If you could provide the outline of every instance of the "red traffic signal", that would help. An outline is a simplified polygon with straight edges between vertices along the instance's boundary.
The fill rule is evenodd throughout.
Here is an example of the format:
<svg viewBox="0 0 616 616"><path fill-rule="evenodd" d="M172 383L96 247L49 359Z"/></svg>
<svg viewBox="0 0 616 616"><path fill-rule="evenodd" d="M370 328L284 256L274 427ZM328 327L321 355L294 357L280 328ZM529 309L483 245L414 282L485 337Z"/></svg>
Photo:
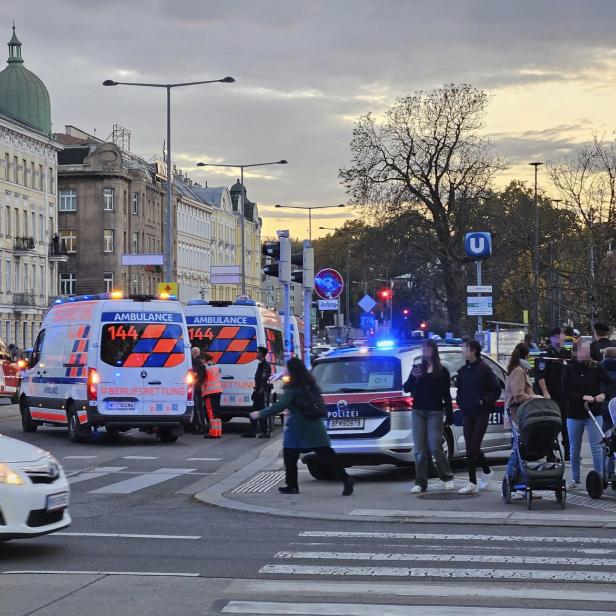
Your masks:
<svg viewBox="0 0 616 616"><path fill-rule="evenodd" d="M404 316L408 316L410 314L410 310L408 308L404 308L402 311L402 313Z"/></svg>
<svg viewBox="0 0 616 616"><path fill-rule="evenodd" d="M420 329L423 331L427 330L428 326L428 324L426 321L422 321L419 325Z"/></svg>
<svg viewBox="0 0 616 616"><path fill-rule="evenodd" d="M391 291L387 289L384 289L379 292L379 295L382 299L387 300L391 298L392 294L392 292Z"/></svg>

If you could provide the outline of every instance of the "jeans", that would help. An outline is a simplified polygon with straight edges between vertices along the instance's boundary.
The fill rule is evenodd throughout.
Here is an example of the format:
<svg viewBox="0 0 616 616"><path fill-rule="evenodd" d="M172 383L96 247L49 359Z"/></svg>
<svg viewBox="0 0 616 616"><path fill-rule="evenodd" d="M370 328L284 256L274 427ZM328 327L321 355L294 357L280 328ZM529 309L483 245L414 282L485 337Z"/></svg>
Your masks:
<svg viewBox="0 0 616 616"><path fill-rule="evenodd" d="M476 467L480 465L485 475L491 473L491 471L484 454L481 450L481 446L483 438L487 430L489 422L489 415L485 413L476 415L472 414L463 414L463 430L465 442L468 473L470 482L476 484Z"/></svg>
<svg viewBox="0 0 616 616"><path fill-rule="evenodd" d="M519 475L521 469L520 462L516 445L514 440L512 437L512 450L507 466L506 473L512 482L513 483Z"/></svg>
<svg viewBox="0 0 616 616"><path fill-rule="evenodd" d="M300 455L304 450L288 448L283 448L283 458L285 469L286 486L293 489L298 489L298 472L297 465ZM343 481L348 477L346 470L342 465L334 450L330 447L320 447L313 450L317 457L323 464L333 470L336 479Z"/></svg>
<svg viewBox="0 0 616 616"><path fill-rule="evenodd" d="M431 411L416 409L411 412L415 463L415 483L425 490L428 483L428 464L429 454L433 456L440 479L445 482L452 481L453 477L450 466L442 446L443 428L443 413L439 411Z"/></svg>
<svg viewBox="0 0 616 616"><path fill-rule="evenodd" d="M603 478L603 460L602 439L601 434L591 419L578 419L568 418L567 423L570 445L571 463L573 479L576 482L580 482L580 456L583 436L585 427L587 429L589 438L594 470L597 471ZM602 426L602 418L597 416L597 422Z"/></svg>

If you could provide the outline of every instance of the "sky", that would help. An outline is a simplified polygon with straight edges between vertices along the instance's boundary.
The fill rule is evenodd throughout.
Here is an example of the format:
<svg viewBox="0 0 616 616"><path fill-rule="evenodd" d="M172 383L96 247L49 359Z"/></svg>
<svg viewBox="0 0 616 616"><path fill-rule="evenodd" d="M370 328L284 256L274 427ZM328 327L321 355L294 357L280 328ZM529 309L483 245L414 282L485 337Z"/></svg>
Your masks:
<svg viewBox="0 0 616 616"><path fill-rule="evenodd" d="M3 0L0 4L0 38L8 41L14 19L26 66L43 79L51 94L53 130L60 133L68 123L105 138L117 122L131 131L132 151L147 159L161 153L165 136L165 99L163 90L125 87L104 88L101 81L184 82L233 76L237 83L193 86L172 91L172 151L175 164L195 180L213 186L233 184L238 175L234 169L196 167L196 162L246 164L288 159L289 164L245 171L245 182L250 200L257 201L266 237L285 227L299 240L308 236L306 211L274 209L273 205L322 206L348 202L337 171L350 163L350 144L354 119L370 111L381 114L398 97L450 83L469 83L492 94L484 133L493 137L497 153L509 160L510 168L497 180L502 186L514 178L532 182L532 169L527 162L558 160L597 134L613 139L616 80L616 4L613 0L328 0L105 0ZM318 226L336 228L359 213L350 208L337 208L313 213L313 238L325 233Z"/></svg>

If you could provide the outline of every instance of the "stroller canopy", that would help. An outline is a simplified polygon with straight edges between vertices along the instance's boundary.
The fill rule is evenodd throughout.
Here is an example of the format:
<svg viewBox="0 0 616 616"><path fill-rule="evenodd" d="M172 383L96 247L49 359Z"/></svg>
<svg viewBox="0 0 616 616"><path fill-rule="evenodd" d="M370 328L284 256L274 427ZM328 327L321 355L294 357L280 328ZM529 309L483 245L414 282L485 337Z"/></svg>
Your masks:
<svg viewBox="0 0 616 616"><path fill-rule="evenodd" d="M518 422L520 441L529 457L538 458L545 456L553 449L554 442L562 428L562 420L559 407L553 400L538 398L527 401L518 408Z"/></svg>

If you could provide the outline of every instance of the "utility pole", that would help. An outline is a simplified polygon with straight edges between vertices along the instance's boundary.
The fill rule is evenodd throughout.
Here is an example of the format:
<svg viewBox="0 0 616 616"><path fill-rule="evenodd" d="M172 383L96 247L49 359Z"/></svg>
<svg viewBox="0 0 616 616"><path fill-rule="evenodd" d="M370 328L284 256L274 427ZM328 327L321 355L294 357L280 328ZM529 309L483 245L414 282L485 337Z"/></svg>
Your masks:
<svg viewBox="0 0 616 616"><path fill-rule="evenodd" d="M291 357L291 333L290 310L290 294L291 272L291 243L288 230L276 231L280 242L279 273L279 280L283 287L284 331L284 350L285 360L288 361Z"/></svg>
<svg viewBox="0 0 616 616"><path fill-rule="evenodd" d="M528 164L534 167L534 231L533 254L534 276L534 302L533 306L534 330L534 336L536 342L538 340L539 328L539 220L538 197L538 167L542 165L542 162L532 162Z"/></svg>
<svg viewBox="0 0 616 616"><path fill-rule="evenodd" d="M308 369L311 365L311 323L312 295L314 283L314 252L310 240L305 240L303 244L303 277L304 311L304 363Z"/></svg>

